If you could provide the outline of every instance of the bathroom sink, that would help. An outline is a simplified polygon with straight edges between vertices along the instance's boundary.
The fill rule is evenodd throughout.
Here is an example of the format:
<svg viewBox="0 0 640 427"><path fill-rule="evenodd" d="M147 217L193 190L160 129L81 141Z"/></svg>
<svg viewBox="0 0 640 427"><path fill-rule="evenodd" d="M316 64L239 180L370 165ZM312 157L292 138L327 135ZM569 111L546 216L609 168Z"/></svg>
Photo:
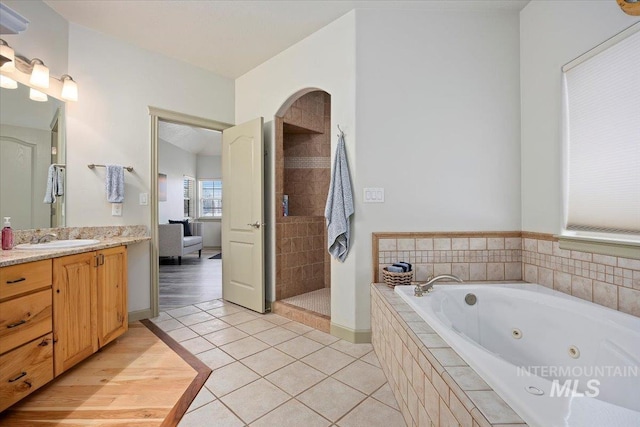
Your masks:
<svg viewBox="0 0 640 427"><path fill-rule="evenodd" d="M54 240L49 242L36 244L24 244L16 245L14 249L27 250L40 250L63 249L87 246L93 245L98 243L101 241L94 239L72 239L70 240Z"/></svg>

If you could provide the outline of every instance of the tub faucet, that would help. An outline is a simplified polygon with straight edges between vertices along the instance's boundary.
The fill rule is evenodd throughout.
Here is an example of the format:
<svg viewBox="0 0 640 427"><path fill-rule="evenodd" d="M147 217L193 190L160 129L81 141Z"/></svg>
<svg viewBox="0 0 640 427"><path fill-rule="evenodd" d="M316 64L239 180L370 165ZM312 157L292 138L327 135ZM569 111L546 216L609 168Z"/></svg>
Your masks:
<svg viewBox="0 0 640 427"><path fill-rule="evenodd" d="M443 274L433 277L432 276L428 278L426 283L420 284L415 285L414 295L417 297L421 297L425 292L430 292L436 282L447 279L451 279L461 283L463 282L463 280L454 275Z"/></svg>
<svg viewBox="0 0 640 427"><path fill-rule="evenodd" d="M48 242L52 240L57 239L57 234L53 233L47 233L40 237L38 237L34 235L31 239L31 244L38 244Z"/></svg>

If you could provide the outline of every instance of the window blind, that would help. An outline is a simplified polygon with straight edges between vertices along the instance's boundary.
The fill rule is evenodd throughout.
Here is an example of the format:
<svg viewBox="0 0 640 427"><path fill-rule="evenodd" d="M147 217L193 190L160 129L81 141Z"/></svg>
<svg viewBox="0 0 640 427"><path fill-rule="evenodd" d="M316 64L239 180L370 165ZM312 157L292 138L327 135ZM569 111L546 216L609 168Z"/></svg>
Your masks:
<svg viewBox="0 0 640 427"><path fill-rule="evenodd" d="M640 32L635 31L630 35L580 63L566 68L563 77L563 95L565 154L565 229L576 231L640 234Z"/></svg>

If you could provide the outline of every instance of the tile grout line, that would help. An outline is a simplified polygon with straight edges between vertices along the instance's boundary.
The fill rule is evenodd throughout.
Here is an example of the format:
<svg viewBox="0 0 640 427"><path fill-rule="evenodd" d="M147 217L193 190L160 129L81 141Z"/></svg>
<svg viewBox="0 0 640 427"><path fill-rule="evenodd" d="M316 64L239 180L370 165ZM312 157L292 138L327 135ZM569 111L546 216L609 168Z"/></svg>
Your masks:
<svg viewBox="0 0 640 427"><path fill-rule="evenodd" d="M344 340L339 339L327 344L316 340L305 335L318 330L312 329L300 331L288 329L285 325L293 326L296 322L290 321L275 323L259 316L233 325L224 321L224 317L242 313L254 314L240 309L236 312L218 316L207 312L225 306L223 305L207 310L202 309L193 304L171 310L178 310L193 307L199 311L176 317L165 311L161 313L159 317L164 314L170 318L157 322L159 323L169 320L177 320L182 326L165 332L169 333L178 329L185 328L197 335L180 342L204 338L213 348L196 353L192 353L196 358L200 354L214 349L218 349L233 360L212 370L213 372L237 362L242 366L259 377L230 391L221 396L217 395L204 384L204 388L212 395L214 399L197 407L189 408L189 412L192 412L214 402L218 401L246 426L250 425L228 406L222 399L226 396L261 380L281 391L287 397L285 401L266 412L251 422L255 422L294 400L323 419L335 426L369 398L398 413L399 410L372 396L388 384L386 377L384 383L377 387L368 394L333 376L359 361L371 368L382 370L379 367L362 359L371 354L373 348L358 357L333 346ZM330 378L364 396L359 400L334 422L298 399L298 397ZM267 377L296 363L297 362L322 374L324 378L293 395L271 381ZM353 359L345 365L330 374L321 371L302 359L328 348ZM243 360L270 349L273 349L293 360L278 368L263 375L248 366ZM249 338L253 338L268 347L247 355L241 358L237 358L223 349L222 347ZM299 357L295 356L277 347L301 337L306 338L321 347ZM245 334L247 336L233 339L220 345L215 344L204 336L232 328ZM273 344L256 336L261 333L276 329L281 328L291 332L294 336ZM202 335L190 328L199 324L205 323L212 320L219 320L228 325L227 327ZM243 330L238 327L256 320L268 321L273 326L251 333ZM212 318L189 325L182 323L180 318L205 312Z"/></svg>

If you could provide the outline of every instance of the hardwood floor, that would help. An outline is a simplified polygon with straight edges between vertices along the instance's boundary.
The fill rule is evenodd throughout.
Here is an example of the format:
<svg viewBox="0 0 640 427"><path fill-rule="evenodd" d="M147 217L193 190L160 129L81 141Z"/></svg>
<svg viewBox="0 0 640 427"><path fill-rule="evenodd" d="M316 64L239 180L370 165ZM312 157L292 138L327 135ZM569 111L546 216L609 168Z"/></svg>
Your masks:
<svg viewBox="0 0 640 427"><path fill-rule="evenodd" d="M22 401L0 414L0 425L5 426L85 426L90 425L113 426L175 426L212 371L181 347L165 333L149 322L149 328L138 322L131 324L128 332L89 358Z"/></svg>
<svg viewBox="0 0 640 427"><path fill-rule="evenodd" d="M203 249L201 258L195 253L182 257L182 265L178 265L178 258L161 258L159 273L159 305L160 311L164 311L185 306L221 298L222 294L222 261L218 259L209 259L212 255L219 254L221 250Z"/></svg>

